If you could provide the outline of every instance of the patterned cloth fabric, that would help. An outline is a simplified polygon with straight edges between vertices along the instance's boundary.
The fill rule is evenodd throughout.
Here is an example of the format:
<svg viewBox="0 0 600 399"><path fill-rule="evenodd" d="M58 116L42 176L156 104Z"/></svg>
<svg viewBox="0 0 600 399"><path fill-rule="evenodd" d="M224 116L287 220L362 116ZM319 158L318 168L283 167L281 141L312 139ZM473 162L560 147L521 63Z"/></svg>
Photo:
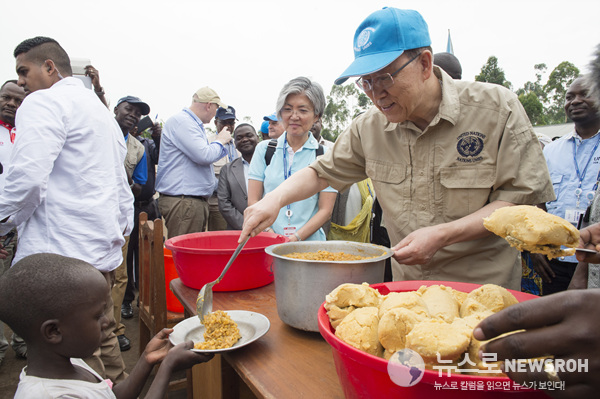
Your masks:
<svg viewBox="0 0 600 399"><path fill-rule="evenodd" d="M524 292L540 296L542 293L542 279L533 268L531 260L530 252L521 252L522 266L522 270L521 291Z"/></svg>

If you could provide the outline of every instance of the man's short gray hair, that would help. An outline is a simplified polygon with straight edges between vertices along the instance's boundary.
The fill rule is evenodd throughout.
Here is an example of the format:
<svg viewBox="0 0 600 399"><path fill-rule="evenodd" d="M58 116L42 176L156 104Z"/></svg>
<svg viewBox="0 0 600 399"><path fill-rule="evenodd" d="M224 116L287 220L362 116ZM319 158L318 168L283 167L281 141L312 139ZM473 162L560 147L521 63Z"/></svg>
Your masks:
<svg viewBox="0 0 600 399"><path fill-rule="evenodd" d="M287 97L292 94L305 94L311 103L314 109L314 114L319 117L322 117L326 104L325 97L321 85L305 77L298 77L291 80L284 85L279 95L276 106L278 119L282 121L281 113L286 101Z"/></svg>

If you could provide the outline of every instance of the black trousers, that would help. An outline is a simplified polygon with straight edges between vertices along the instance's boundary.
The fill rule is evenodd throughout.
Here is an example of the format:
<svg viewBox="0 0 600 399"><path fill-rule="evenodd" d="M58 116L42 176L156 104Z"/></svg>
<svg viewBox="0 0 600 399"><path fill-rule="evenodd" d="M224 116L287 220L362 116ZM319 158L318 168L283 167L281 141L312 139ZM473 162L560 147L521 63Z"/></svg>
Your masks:
<svg viewBox="0 0 600 399"><path fill-rule="evenodd" d="M153 220L161 217L155 198L150 201L148 202L134 202L134 226L131 233L127 253L127 267L128 281L123 302L126 303L131 303L135 298L135 290L137 286L139 271L139 214L145 211L148 215L148 220Z"/></svg>
<svg viewBox="0 0 600 399"><path fill-rule="evenodd" d="M549 263L556 276L552 279L552 283L542 282L542 295L544 296L567 290L576 268L577 263L561 261L557 259L551 259Z"/></svg>

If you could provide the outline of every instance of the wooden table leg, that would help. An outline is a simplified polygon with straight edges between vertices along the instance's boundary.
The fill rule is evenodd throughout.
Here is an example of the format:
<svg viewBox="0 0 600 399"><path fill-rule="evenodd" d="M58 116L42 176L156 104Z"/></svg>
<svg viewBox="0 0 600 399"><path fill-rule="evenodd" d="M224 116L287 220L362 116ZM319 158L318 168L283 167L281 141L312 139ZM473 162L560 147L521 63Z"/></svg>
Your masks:
<svg viewBox="0 0 600 399"><path fill-rule="evenodd" d="M192 369L191 374L192 374L191 378L193 385L193 399L199 399L210 398L219 399L223 398L221 371L221 364L222 360L221 355L216 355L213 359L208 362L195 365Z"/></svg>

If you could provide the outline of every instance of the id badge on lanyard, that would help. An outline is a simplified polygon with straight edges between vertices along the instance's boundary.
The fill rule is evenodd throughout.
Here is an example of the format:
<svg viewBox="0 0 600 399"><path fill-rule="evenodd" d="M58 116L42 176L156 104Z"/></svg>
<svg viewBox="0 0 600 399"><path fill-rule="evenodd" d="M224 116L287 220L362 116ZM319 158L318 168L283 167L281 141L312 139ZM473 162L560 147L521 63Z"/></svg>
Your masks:
<svg viewBox="0 0 600 399"><path fill-rule="evenodd" d="M565 214L565 220L566 220L571 223L575 226L579 226L579 222L583 217L585 215L586 209L576 208L567 208Z"/></svg>
<svg viewBox="0 0 600 399"><path fill-rule="evenodd" d="M296 232L297 228L291 225L291 219L293 212L290 205L288 203L287 208L286 213L285 213L288 220L288 225L283 228L284 232L284 236L289 237L293 236ZM283 156L284 176L284 180L291 176L292 165L290 165L288 170L287 151L287 136L284 140Z"/></svg>

